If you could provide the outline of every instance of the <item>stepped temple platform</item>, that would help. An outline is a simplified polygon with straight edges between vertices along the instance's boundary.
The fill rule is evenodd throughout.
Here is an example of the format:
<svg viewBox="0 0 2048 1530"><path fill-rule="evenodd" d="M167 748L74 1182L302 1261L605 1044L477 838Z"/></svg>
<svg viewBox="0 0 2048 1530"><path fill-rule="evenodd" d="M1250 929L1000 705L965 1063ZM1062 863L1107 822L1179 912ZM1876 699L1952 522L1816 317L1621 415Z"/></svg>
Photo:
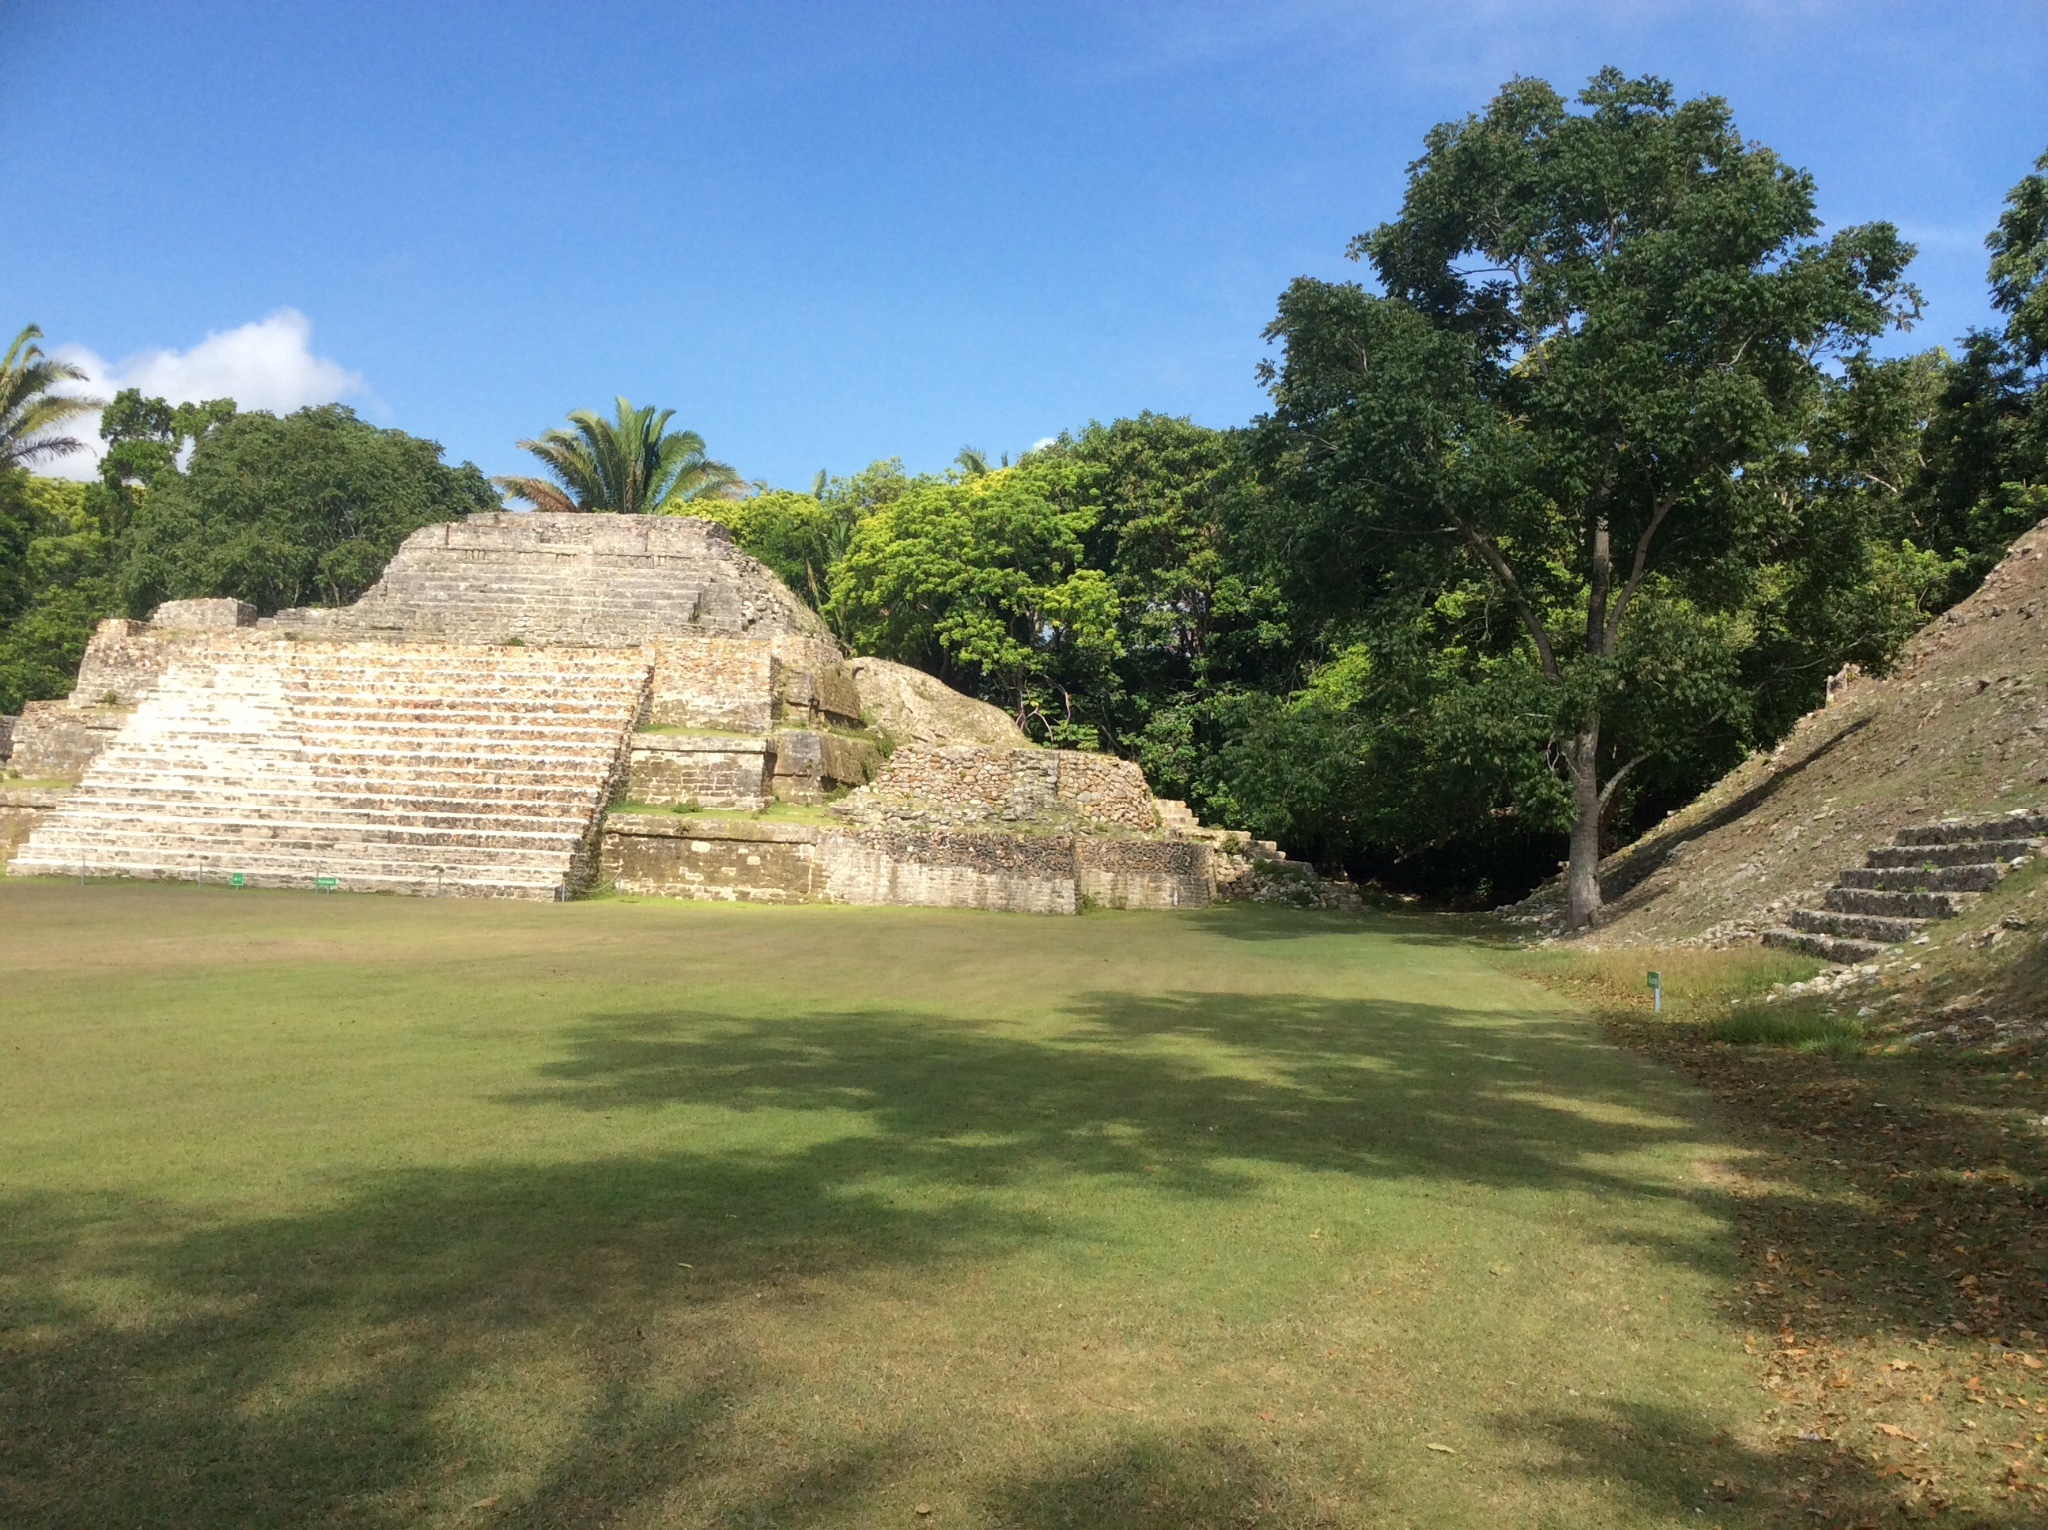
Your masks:
<svg viewBox="0 0 2048 1530"><path fill-rule="evenodd" d="M33 703L4 730L8 779L0 781L0 847L12 875L166 878L249 886L560 899L597 889L685 898L902 904L1071 913L1084 906L1186 908L1306 870L1240 833L1203 829L1181 804L1155 800L1137 766L1107 756L1033 748L1005 714L903 666L845 655L817 615L711 522L683 518L494 513L424 529L407 539L376 586L348 608L286 610L266 619L234 600L168 602L148 621L103 621L68 700Z"/></svg>

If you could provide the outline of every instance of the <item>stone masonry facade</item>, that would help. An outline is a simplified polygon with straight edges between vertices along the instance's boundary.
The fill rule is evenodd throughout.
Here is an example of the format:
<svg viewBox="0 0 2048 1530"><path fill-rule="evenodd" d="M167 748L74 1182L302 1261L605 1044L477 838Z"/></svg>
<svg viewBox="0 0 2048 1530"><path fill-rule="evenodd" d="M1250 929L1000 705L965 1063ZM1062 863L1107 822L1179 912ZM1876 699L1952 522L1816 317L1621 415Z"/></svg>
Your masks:
<svg viewBox="0 0 2048 1530"><path fill-rule="evenodd" d="M12 874L157 877L418 894L569 898L597 883L644 895L779 902L818 901L1070 913L1084 907L1196 907L1217 897L1220 854L1243 838L1201 828L1181 805L1156 803L1136 765L1107 756L1029 747L1000 713L882 659L848 660L818 617L713 523L681 518L499 513L427 528L407 539L376 586L350 608L288 610L266 620L235 600L167 602L149 622L102 622L68 700L32 704L13 725L0 835Z"/></svg>

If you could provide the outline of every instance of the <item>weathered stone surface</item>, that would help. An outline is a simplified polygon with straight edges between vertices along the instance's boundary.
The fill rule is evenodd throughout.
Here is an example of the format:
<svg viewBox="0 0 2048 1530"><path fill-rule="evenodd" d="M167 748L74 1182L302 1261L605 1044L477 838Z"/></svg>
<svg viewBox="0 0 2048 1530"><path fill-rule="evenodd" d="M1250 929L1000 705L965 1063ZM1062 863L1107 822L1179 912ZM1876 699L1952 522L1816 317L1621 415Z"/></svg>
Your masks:
<svg viewBox="0 0 2048 1530"><path fill-rule="evenodd" d="M724 735L636 733L632 738L627 796L634 802L666 806L693 804L703 807L736 808L752 811L764 807L771 798L770 779L776 762L769 738Z"/></svg>
<svg viewBox="0 0 2048 1530"><path fill-rule="evenodd" d="M32 701L24 704L24 710L15 726L9 768L15 775L32 780L77 780L108 742L115 738L133 713L130 708L107 706L76 706L64 701Z"/></svg>
<svg viewBox="0 0 2048 1530"><path fill-rule="evenodd" d="M9 758L12 752L14 727L18 719L17 715L7 714L0 714L0 764L4 764Z"/></svg>
<svg viewBox="0 0 2048 1530"><path fill-rule="evenodd" d="M1164 909L1206 906L1216 900L1216 885L1211 848L1199 842L1081 836L1077 841L1077 880L1080 897L1100 907L1127 909Z"/></svg>
<svg viewBox="0 0 2048 1530"><path fill-rule="evenodd" d="M770 736L774 756L773 791L778 800L813 803L823 801L830 792L844 786L863 786L883 765L879 749L871 741L809 730L780 729Z"/></svg>
<svg viewBox="0 0 2048 1530"><path fill-rule="evenodd" d="M849 797L841 810L849 821L870 824L993 825L1021 823L1103 825L1146 832L1159 829L1159 818L1141 771L1135 764L1107 755L1028 748L922 745L898 748L868 788Z"/></svg>
<svg viewBox="0 0 2048 1530"><path fill-rule="evenodd" d="M207 598L163 602L152 614L148 625L166 631L233 630L254 625L258 617L257 609L249 603L230 598Z"/></svg>
<svg viewBox="0 0 2048 1530"><path fill-rule="evenodd" d="M376 585L346 609L282 611L269 625L324 633L469 642L616 647L698 631L763 637L792 633L830 641L821 620L756 560L736 548L726 528L705 520L666 516L499 512L423 528L407 538Z"/></svg>
<svg viewBox="0 0 2048 1530"><path fill-rule="evenodd" d="M60 806L36 824L12 871L221 881L240 873L250 885L310 887L325 881L349 890L555 898L579 888L588 873L603 808L623 781L628 732L643 706L651 668L645 651L560 651L292 641L250 633L198 647L178 660Z"/></svg>
<svg viewBox="0 0 2048 1530"><path fill-rule="evenodd" d="M1199 843L963 830L908 831L831 828L756 820L617 813L607 819L602 860L606 876L619 891L651 895L728 900L922 906L1072 915L1084 899L1102 907L1154 909L1203 906L1213 890L1209 846Z"/></svg>
<svg viewBox="0 0 2048 1530"><path fill-rule="evenodd" d="M819 901L822 891L818 846L823 831L815 826L621 813L614 813L607 819L601 855L602 877L619 892L718 901L785 903Z"/></svg>
<svg viewBox="0 0 2048 1530"><path fill-rule="evenodd" d="M40 789L0 785L0 865L9 861L37 824L64 799L65 793L63 789Z"/></svg>
<svg viewBox="0 0 2048 1530"><path fill-rule="evenodd" d="M879 658L861 657L846 661L857 691L863 719L899 744L982 744L1001 747L1023 747L1027 742L1016 723L998 708L955 692L934 677L917 670Z"/></svg>
<svg viewBox="0 0 2048 1530"><path fill-rule="evenodd" d="M709 634L685 634L654 642L654 677L647 720L654 725L765 733L775 722L778 705L777 691L783 667L770 643Z"/></svg>

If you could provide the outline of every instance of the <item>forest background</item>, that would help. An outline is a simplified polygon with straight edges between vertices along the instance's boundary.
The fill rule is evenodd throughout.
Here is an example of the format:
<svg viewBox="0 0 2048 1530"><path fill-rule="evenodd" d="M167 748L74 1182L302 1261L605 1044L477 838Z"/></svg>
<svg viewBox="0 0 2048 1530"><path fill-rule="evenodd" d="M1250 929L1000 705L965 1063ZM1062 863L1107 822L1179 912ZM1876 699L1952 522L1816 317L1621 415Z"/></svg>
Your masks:
<svg viewBox="0 0 2048 1530"><path fill-rule="evenodd" d="M1723 103L1605 72L1569 103L1537 81L1512 81L1486 111L1432 133L1399 216L1355 241L1371 283L1295 282L1268 330L1270 411L1233 430L1152 414L1079 427L1011 462L965 448L949 473L912 476L894 458L796 490L759 485L675 507L722 521L859 651L900 659L1006 708L1040 741L1135 758L1161 793L1353 876L1454 904L1517 898L1575 852L1621 844L1789 728L1846 663L1882 673L1911 632L1973 589L2015 536L2048 514L2048 155L2017 183L1989 240L1992 301L2006 324L1915 354L1877 359L1871 341L1916 317L1907 246L1883 223L1817 238L1812 182L1736 132ZM178 407L128 391L103 412L101 476L88 484L0 472L0 712L67 693L94 622L179 597L233 594L263 609L354 600L414 528L501 503L477 468L333 404L278 417L223 401Z"/></svg>

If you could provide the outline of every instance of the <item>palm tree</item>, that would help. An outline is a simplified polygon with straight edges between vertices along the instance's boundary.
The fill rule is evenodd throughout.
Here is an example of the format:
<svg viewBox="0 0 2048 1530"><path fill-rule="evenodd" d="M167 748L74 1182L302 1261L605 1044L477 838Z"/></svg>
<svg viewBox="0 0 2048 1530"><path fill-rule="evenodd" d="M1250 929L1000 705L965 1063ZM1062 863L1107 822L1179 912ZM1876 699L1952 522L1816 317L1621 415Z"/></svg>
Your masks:
<svg viewBox="0 0 2048 1530"><path fill-rule="evenodd" d="M83 447L76 438L48 434L57 426L70 419L103 407L100 399L52 394L51 387L62 381L85 381L85 373L71 364L47 358L35 342L43 336L39 327L30 323L18 335L0 362L0 469L25 468L38 459L62 455Z"/></svg>
<svg viewBox="0 0 2048 1530"><path fill-rule="evenodd" d="M573 429L550 429L537 440L521 440L519 446L539 457L556 480L502 475L492 481L514 498L525 500L541 511L677 514L692 500L735 497L745 491L738 471L705 455L705 442L695 431L666 431L674 410L636 409L623 397L617 397L614 422L580 409L568 415Z"/></svg>

